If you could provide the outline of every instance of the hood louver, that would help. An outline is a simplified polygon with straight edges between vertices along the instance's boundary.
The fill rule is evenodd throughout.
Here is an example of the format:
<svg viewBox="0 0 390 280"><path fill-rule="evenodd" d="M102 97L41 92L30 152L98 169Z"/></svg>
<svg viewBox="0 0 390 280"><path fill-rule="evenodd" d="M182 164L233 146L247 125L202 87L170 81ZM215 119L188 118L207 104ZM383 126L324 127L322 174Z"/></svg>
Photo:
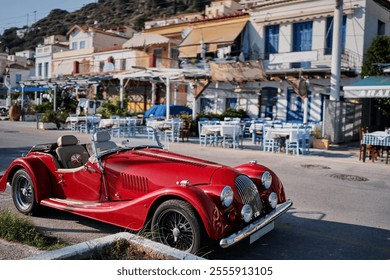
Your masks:
<svg viewBox="0 0 390 280"><path fill-rule="evenodd" d="M121 177L122 183L123 188L130 190L142 192L149 192L149 186L148 179L145 177L139 176L123 173L121 173Z"/></svg>

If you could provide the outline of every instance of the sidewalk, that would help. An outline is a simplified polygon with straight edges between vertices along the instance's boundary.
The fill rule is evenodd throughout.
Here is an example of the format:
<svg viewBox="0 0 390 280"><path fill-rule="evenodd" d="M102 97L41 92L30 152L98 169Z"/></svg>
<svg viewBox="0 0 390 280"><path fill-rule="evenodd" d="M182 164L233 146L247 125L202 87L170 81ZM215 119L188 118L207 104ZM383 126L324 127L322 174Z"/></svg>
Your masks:
<svg viewBox="0 0 390 280"><path fill-rule="evenodd" d="M358 161L359 153L359 142L351 142L353 143L335 144L331 144L328 150L313 149L312 147L310 150L310 154L303 156L316 157L348 158L354 158ZM176 151L177 145L195 148L196 147L200 148L207 149L211 152L219 152L232 151L232 149L224 149L220 147L201 147L197 137L191 137L188 142L173 143L169 143L169 148L174 148ZM5 126L12 130L29 129L33 129L37 130L37 122L5 121L0 121L0 127ZM263 153L261 146L257 144L253 144L251 138L244 138L244 148L241 150L249 150L258 151ZM90 134L75 133L82 143L83 141L87 142L90 141ZM69 132L70 133L74 133L67 130L63 130L44 130L46 133L61 134ZM121 143L124 138L113 138L114 142ZM268 154L271 152L263 152ZM284 154L282 153L274 153L277 154ZM291 155L285 155L288 156L293 156Z"/></svg>
<svg viewBox="0 0 390 280"><path fill-rule="evenodd" d="M328 150L324 150L311 148L309 154L305 155L300 155L299 157L308 157L312 158L315 157L329 158L350 159L356 162L359 162L359 143L355 141L355 142L336 144L331 144ZM207 153L213 154L223 152L234 151L233 149L218 147L205 147L199 145L199 141L197 137L190 137L189 142L171 143L163 143L165 148L180 153L186 153L190 150L199 149L203 150L207 148ZM11 131L18 131L22 129L29 129L38 131L54 135L62 135L66 133L74 133L67 129L53 130L37 130L37 122L7 121L0 121L0 127L4 126ZM251 138L244 138L243 149L234 150L248 151L249 150L258 152L263 155L274 155L292 157L297 157L296 155L288 155L278 152L274 153L268 152L263 152L261 145L257 144L253 144ZM89 142L91 138L89 134L75 133L82 143ZM365 163L370 163L376 165L385 165L385 161L382 157L373 163L367 158ZM124 140L132 138L113 138L112 140L119 144Z"/></svg>

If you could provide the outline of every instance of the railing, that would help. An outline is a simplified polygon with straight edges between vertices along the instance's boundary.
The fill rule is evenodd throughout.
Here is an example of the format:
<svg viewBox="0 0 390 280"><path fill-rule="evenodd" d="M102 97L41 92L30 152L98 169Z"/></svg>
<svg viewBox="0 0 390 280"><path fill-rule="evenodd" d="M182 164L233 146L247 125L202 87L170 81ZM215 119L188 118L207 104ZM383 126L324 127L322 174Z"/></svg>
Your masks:
<svg viewBox="0 0 390 280"><path fill-rule="evenodd" d="M343 49L341 57L341 67L348 68L357 72L360 72L362 65L363 61L363 57L359 54L348 49ZM312 50L317 52L317 59L312 61L311 62L311 68L318 68L331 67L332 59L332 55L329 49L319 49L315 50ZM283 63L275 64L271 64L267 58L269 58L269 54L263 54L264 60L264 64L267 70L284 70L292 68L291 65L291 61Z"/></svg>

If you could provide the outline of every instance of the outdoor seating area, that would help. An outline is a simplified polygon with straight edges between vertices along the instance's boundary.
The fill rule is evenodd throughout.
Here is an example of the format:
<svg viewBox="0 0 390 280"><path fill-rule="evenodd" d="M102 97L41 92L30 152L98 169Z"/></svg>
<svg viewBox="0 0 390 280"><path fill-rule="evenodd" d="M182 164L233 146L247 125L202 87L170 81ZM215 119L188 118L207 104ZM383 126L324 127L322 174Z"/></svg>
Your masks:
<svg viewBox="0 0 390 280"><path fill-rule="evenodd" d="M367 157L373 162L378 161L381 157L388 165L390 156L390 130L388 127L383 131L377 131L369 133L367 128L360 128L359 134L360 138L360 143L359 160L366 162Z"/></svg>
<svg viewBox="0 0 390 280"><path fill-rule="evenodd" d="M112 137L121 137L134 136L135 132L135 126L138 126L142 124L142 120L135 117L126 117L112 116L109 118L103 119L100 114L84 116L79 116L71 114L66 120L66 123L69 125L72 132L89 133L98 130L109 130Z"/></svg>
<svg viewBox="0 0 390 280"><path fill-rule="evenodd" d="M206 147L215 147L237 149L245 149L245 145L254 145L260 150L266 152L280 152L299 156L309 154L312 144L313 130L316 124L303 125L303 124L283 122L279 120L274 120L263 118L250 119L230 118L226 117L224 120L214 119L212 120L201 118L197 121L197 131L194 131L191 120L186 119L174 118L166 120L161 118L155 118L151 117L144 120L136 117L126 117L112 116L109 118L103 118L99 115L83 116L69 115L66 121L69 125L72 132L91 133L98 130L107 130L113 138L121 138L134 137L138 133L146 133L147 139L153 139L157 136L161 142L181 142L190 141L190 138L198 137L199 145Z"/></svg>
<svg viewBox="0 0 390 280"><path fill-rule="evenodd" d="M198 122L199 144L202 146L208 146L215 147L220 146L224 148L229 147L236 149L239 148L244 148L244 141L250 141L255 145L259 145L263 151L274 152L284 152L287 154L304 155L309 153L312 142L312 131L315 124L305 125L294 123L288 123L277 120L259 119L247 119L245 120L235 119L221 121L215 120L202 120Z"/></svg>

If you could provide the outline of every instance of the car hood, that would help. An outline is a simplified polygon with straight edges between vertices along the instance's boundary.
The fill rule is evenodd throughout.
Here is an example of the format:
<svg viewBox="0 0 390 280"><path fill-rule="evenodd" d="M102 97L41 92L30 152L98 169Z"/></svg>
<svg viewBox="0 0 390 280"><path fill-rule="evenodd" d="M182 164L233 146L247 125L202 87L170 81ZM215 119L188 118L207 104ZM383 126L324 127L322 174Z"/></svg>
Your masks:
<svg viewBox="0 0 390 280"><path fill-rule="evenodd" d="M213 174L219 169L229 167L205 160L189 157L166 151L166 150L151 148L149 149L123 151L103 157L103 165L107 173L118 177L118 179L124 181L123 176L130 180L147 180L149 185L160 186L170 186L175 185L186 179L192 186L210 184Z"/></svg>

